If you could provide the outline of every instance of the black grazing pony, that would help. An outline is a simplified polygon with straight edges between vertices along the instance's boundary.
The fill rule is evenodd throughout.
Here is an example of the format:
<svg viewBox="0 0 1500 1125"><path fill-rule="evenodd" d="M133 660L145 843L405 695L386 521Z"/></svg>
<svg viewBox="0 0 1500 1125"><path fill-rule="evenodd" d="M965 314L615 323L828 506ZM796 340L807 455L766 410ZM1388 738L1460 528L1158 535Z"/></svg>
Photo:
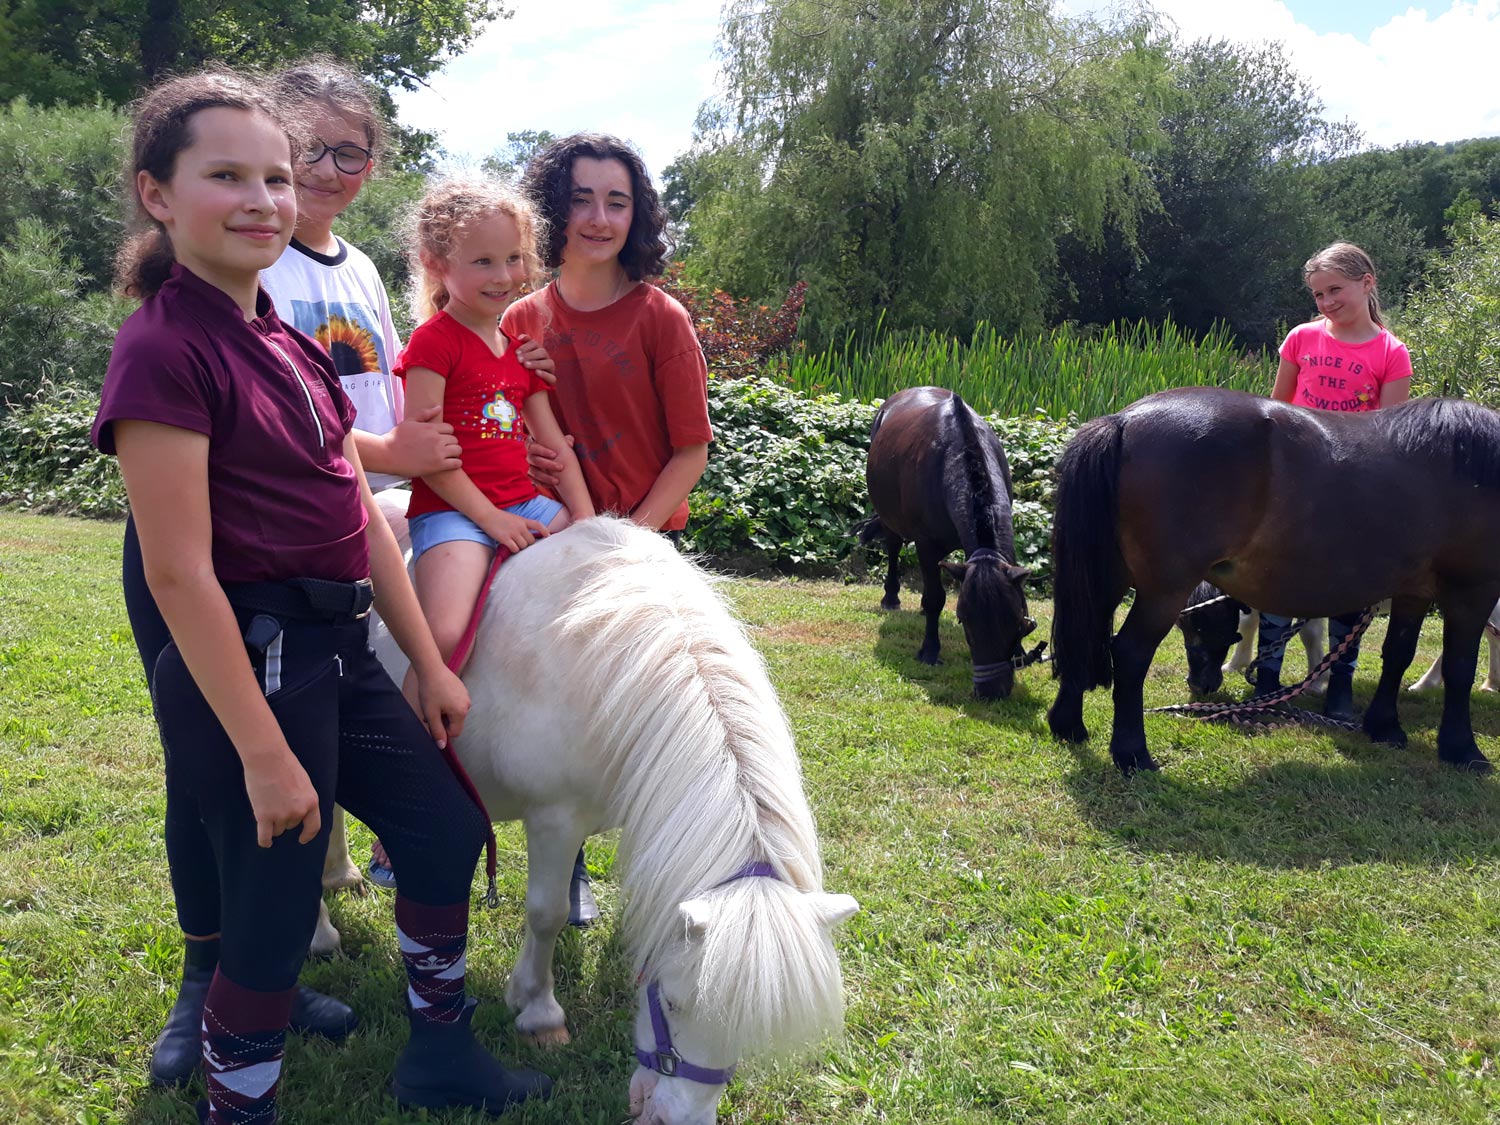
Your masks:
<svg viewBox="0 0 1500 1125"><path fill-rule="evenodd" d="M1500 413L1461 400L1423 399L1373 413L1343 414L1303 409L1245 393L1217 388L1188 388L1158 393L1080 427L1059 461L1053 547L1055 573L1054 672L1061 684L1048 718L1054 735L1073 742L1087 739L1081 697L1093 687L1115 685L1111 754L1122 772L1153 768L1142 719L1142 687L1151 659L1197 583L1205 577L1249 606L1301 617L1350 613L1392 596L1380 684L1362 722L1372 740L1405 745L1396 710L1400 678L1412 660L1424 615L1434 599L1442 611L1445 696L1437 743L1442 761L1479 772L1492 768L1474 741L1469 704L1480 638L1500 585ZM1132 585L1137 594L1118 634L1111 638L1114 610Z"/></svg>
<svg viewBox="0 0 1500 1125"><path fill-rule="evenodd" d="M947 571L960 586L956 612L971 650L974 692L982 698L1005 698L1010 694L1021 653L1021 640L1036 627L1028 615L1023 583L1030 571L1016 565L1012 530L1010 469L998 437L958 395L937 387L915 387L896 393L881 406L874 419L865 477L876 515L854 529L863 543L885 541L889 563L882 609L899 609L898 555L904 541L914 541L923 576L922 606L927 629L916 659L928 664L939 663L938 619L946 600L940 569ZM965 563L944 563L944 557L962 546Z"/></svg>
<svg viewBox="0 0 1500 1125"><path fill-rule="evenodd" d="M1179 615L1177 624L1182 633L1188 667L1187 684L1193 693L1208 694L1217 691L1223 683L1223 666L1230 649L1241 639L1239 626L1241 614L1248 611L1248 607L1234 599L1226 597L1220 589L1209 582L1200 582L1190 595L1186 606Z"/></svg>

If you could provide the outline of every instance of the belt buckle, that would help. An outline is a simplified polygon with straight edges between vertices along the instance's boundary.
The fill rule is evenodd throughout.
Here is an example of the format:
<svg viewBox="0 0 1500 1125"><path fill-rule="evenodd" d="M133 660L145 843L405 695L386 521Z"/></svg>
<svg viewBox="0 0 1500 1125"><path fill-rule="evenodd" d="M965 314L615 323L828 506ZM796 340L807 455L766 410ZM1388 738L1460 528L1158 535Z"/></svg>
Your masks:
<svg viewBox="0 0 1500 1125"><path fill-rule="evenodd" d="M369 617L373 606L373 584L370 578L357 580L354 584L356 590L368 592L369 600L363 610L354 614L354 620L363 620Z"/></svg>

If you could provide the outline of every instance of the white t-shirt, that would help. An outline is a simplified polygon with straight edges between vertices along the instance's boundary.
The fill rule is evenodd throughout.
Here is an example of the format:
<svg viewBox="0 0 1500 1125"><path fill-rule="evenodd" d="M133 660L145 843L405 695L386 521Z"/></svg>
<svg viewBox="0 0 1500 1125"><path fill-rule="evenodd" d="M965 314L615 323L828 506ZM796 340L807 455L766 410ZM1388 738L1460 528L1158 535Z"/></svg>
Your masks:
<svg viewBox="0 0 1500 1125"><path fill-rule="evenodd" d="M282 321L315 338L330 353L343 387L356 407L355 427L373 434L387 434L401 419L404 407L402 386L390 371L400 349L385 288L372 262L362 251L338 238L336 255L319 254L294 239L274 266L261 272L261 284L269 294ZM377 491L402 483L402 478L386 474L368 473L371 489Z"/></svg>

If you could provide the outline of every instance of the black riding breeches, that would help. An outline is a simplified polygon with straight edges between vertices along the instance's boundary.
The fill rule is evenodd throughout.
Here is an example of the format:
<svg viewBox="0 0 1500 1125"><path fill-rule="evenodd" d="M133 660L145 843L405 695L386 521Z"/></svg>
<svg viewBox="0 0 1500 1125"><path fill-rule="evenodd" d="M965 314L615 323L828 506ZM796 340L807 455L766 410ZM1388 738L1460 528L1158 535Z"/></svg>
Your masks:
<svg viewBox="0 0 1500 1125"><path fill-rule="evenodd" d="M188 934L221 933L221 965L235 982L255 990L273 991L293 986L315 924L332 807L336 801L377 832L402 873L402 895L425 905L444 905L468 899L476 860L488 830L483 816L446 764L427 732L368 647L368 620L304 620L236 610L258 680L290 746L319 795L323 830L305 846L297 842L301 829L288 830L260 849L240 758L164 630L152 631L149 619L161 620L145 590L149 613L138 603L144 580L126 602L147 627L136 632L143 659L164 638L148 677L166 756L169 855L181 923ZM127 590L132 567L127 539Z"/></svg>

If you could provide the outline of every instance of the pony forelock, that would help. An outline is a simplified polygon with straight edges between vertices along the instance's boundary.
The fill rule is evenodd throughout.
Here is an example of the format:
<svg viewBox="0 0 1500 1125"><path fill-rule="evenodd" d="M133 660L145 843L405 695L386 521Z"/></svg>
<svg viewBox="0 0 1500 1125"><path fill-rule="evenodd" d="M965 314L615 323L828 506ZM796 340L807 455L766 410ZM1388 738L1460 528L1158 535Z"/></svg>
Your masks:
<svg viewBox="0 0 1500 1125"><path fill-rule="evenodd" d="M728 1055L743 1057L788 1042L805 1042L837 1026L842 1013L841 978L825 926L818 924L815 902L822 890L821 858L790 729L761 660L707 574L662 539L617 520L598 517L568 532L596 536L595 572L558 623L562 637L586 637L594 662L578 671L594 704L588 732L612 794L609 818L622 827L619 854L625 904L622 922L634 968L641 971L690 947L700 948L697 1001L711 1006ZM708 897L716 906L716 920L699 940L688 944L679 904ZM723 882L752 860L769 862L779 876Z"/></svg>

